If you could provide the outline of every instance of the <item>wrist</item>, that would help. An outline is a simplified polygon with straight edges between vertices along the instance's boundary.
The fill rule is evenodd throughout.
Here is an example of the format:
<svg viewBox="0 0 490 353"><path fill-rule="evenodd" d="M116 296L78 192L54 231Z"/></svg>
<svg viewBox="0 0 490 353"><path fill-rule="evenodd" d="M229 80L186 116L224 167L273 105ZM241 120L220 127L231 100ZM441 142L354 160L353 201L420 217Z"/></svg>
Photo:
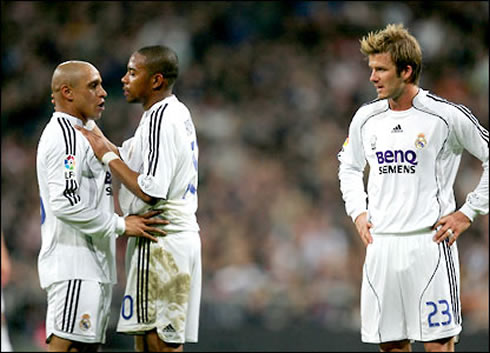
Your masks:
<svg viewBox="0 0 490 353"><path fill-rule="evenodd" d="M119 159L120 159L118 155L115 153L111 151L110 151L108 152L107 152L102 156L101 161L104 165L109 165L109 164L112 160Z"/></svg>

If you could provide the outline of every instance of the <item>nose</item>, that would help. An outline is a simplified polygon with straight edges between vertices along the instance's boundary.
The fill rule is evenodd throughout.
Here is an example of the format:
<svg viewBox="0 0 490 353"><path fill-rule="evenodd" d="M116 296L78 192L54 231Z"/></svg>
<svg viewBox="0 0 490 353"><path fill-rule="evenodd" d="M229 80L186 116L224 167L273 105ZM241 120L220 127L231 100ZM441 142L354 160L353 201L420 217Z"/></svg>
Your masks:
<svg viewBox="0 0 490 353"><path fill-rule="evenodd" d="M378 79L377 74L376 76L375 70L371 70L371 74L369 79L370 79L371 82L376 82Z"/></svg>
<svg viewBox="0 0 490 353"><path fill-rule="evenodd" d="M101 92L100 92L102 97L107 97L107 93L104 88L101 87Z"/></svg>
<svg viewBox="0 0 490 353"><path fill-rule="evenodd" d="M127 82L127 73L121 78L121 82L124 84L128 83Z"/></svg>

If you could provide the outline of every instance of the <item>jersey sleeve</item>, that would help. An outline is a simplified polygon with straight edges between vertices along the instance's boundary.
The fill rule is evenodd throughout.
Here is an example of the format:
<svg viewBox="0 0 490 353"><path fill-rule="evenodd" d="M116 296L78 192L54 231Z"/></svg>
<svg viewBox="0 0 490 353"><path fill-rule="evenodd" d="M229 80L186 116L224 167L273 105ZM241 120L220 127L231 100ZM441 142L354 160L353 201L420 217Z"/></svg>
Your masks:
<svg viewBox="0 0 490 353"><path fill-rule="evenodd" d="M125 141L124 141L120 147L118 147L118 151L122 160L124 161L128 161L130 159L130 155L132 150L132 146L134 139L134 137L132 137Z"/></svg>
<svg viewBox="0 0 490 353"><path fill-rule="evenodd" d="M453 120L453 139L452 144L457 149L465 149L471 154L482 162L483 171L479 182L475 189L468 194L464 203L460 210L462 212L473 221L478 214L488 214L489 210L489 195L488 180L489 176L488 167L489 148L488 150L489 136L488 131L483 127L469 109L459 104L455 110L455 117Z"/></svg>
<svg viewBox="0 0 490 353"><path fill-rule="evenodd" d="M57 129L46 152L46 159L47 180L49 192L49 202L54 215L64 222L76 228L81 232L94 237L110 237L124 232L125 224L123 218L114 213L90 207L87 200L83 197L80 189L82 176L83 150L83 144L77 143L77 139L85 138L69 124L65 124L60 120L61 131Z"/></svg>
<svg viewBox="0 0 490 353"><path fill-rule="evenodd" d="M357 112L350 125L348 135L338 155L339 165L338 175L340 182L340 188L345 205L346 212L351 217L353 221L362 213L367 211L367 195L365 190L363 178L364 176L364 169L366 165L366 161L363 148L361 132L361 125L359 117Z"/></svg>
<svg viewBox="0 0 490 353"><path fill-rule="evenodd" d="M164 116L165 106L162 110L158 110L150 117L150 121L147 139L149 143L144 145L143 156L143 171L138 177L138 184L143 192L152 197L162 199L167 199L168 189L176 168L177 154L177 147L175 141L178 136L175 125L168 119Z"/></svg>

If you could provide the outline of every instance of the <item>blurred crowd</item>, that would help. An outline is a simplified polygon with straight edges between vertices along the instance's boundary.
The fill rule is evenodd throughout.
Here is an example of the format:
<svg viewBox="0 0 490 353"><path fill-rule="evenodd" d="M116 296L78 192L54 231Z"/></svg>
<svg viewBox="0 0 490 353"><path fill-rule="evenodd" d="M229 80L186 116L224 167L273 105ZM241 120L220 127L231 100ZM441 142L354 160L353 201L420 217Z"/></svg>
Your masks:
<svg viewBox="0 0 490 353"><path fill-rule="evenodd" d="M35 160L38 139L53 110L50 100L50 77L57 64L68 59L88 60L99 69L108 94L105 111L99 124L108 137L118 144L132 135L142 112L140 105L128 105L123 98L120 81L132 52L145 45L164 44L177 50L182 68L174 92L190 108L197 130L200 150L198 220L201 227L203 262L203 286L201 325L218 328L238 328L249 323L275 330L291 323L313 322L330 330L359 330L359 298L364 248L350 219L346 215L339 189L337 153L346 137L349 123L358 106L375 98L375 91L369 81L369 69L359 50L359 39L369 31L382 28L388 23L402 23L418 38L424 55L421 86L447 99L468 106L488 130L488 42L488 1L410 2L166 2L72 1L56 2L2 1L1 95L2 147L2 228L13 263L12 278L4 290L10 332L43 347L46 294L40 289L37 271L37 257L40 247L40 215ZM488 216L478 218L458 242L460 252L463 331L488 330ZM479 161L465 153L455 188L458 207L478 182L482 171ZM118 240L118 284L115 288L111 331L117 319L125 282L123 240Z"/></svg>

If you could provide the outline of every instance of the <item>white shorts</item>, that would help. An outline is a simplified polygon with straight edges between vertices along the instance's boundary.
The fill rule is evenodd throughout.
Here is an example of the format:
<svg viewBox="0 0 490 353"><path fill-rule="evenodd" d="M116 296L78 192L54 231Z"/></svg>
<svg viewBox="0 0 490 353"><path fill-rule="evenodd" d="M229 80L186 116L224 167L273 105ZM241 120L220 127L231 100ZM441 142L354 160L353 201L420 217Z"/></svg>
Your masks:
<svg viewBox="0 0 490 353"><path fill-rule="evenodd" d="M152 242L144 238L130 238L128 242L126 264L127 274L125 295L123 299L117 328L118 332L133 334L141 334L155 328L160 339L168 343L198 342L199 313L201 294L201 240L198 232L183 232L181 233L171 233L162 237L158 237L158 243Z"/></svg>
<svg viewBox="0 0 490 353"><path fill-rule="evenodd" d="M73 341L87 343L105 343L106 331L108 327L110 315L110 307L112 296L112 284L108 283L100 283L96 281L74 279L72 280L57 282L52 284L46 289L48 298L46 325L46 341L49 342L53 334L61 338Z"/></svg>
<svg viewBox="0 0 490 353"><path fill-rule="evenodd" d="M462 329L459 263L456 242L449 248L447 240L438 244L431 240L436 231L411 235L373 235L373 243L367 246L363 274L361 293L361 331L362 341L366 343L382 343L407 339L417 341L426 342L458 335Z"/></svg>

